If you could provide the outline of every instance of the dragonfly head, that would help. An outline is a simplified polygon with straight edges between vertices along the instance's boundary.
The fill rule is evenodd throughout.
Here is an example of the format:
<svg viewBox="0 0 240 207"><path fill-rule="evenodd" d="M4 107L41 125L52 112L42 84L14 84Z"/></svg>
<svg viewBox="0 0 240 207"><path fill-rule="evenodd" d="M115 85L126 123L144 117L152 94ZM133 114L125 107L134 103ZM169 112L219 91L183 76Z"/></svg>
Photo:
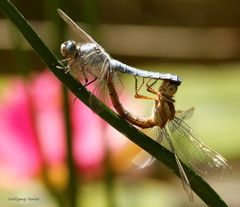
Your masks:
<svg viewBox="0 0 240 207"><path fill-rule="evenodd" d="M160 90L160 93L165 95L169 97L175 96L173 95L177 92L178 88L178 85L180 84L178 84L174 81L164 80L160 87L159 92Z"/></svg>
<svg viewBox="0 0 240 207"><path fill-rule="evenodd" d="M61 54L62 54L64 58L70 58L74 57L77 51L77 46L76 42L72 40L67 40L69 41L66 41L62 43L60 48Z"/></svg>

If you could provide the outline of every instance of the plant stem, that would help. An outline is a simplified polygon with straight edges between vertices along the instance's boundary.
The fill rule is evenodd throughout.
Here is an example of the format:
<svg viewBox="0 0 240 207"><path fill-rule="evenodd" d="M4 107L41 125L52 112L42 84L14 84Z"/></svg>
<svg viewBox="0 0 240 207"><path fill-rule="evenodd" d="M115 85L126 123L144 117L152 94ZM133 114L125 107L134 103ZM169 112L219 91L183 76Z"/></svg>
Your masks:
<svg viewBox="0 0 240 207"><path fill-rule="evenodd" d="M76 171L74 159L73 149L72 130L71 131L72 125L71 127L70 109L68 96L68 92L66 88L65 86L63 89L64 111L64 112L66 131L66 146L67 158L68 178L67 195L69 206L74 207L78 206L77 205L77 201L76 197L77 193L77 188Z"/></svg>
<svg viewBox="0 0 240 207"><path fill-rule="evenodd" d="M21 14L8 0L0 0L0 8L5 14L16 26L30 44L42 59L45 63L58 78L62 83L66 85L68 89L72 91L78 98L92 110L112 126L124 135L133 142L142 148L160 161L164 164L169 168L173 170L175 174L179 177L179 171L174 158L173 154L167 150L158 143L153 140L149 137L144 134L128 123L108 108L102 103L94 96L90 92L85 89L79 90L82 85L74 79L71 75L67 74L60 70L56 67L59 63L55 56L51 52L42 41L38 35L34 31ZM197 174L189 167L182 163L187 176L191 184L191 187L194 191L208 206L217 207L226 207L228 206L212 188Z"/></svg>

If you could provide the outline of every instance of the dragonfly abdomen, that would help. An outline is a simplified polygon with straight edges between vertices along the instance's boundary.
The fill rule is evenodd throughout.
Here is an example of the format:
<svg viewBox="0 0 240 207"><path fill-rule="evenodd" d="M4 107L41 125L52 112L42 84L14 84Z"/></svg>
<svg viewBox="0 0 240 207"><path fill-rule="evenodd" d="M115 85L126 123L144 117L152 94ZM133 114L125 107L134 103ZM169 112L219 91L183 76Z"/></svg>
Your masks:
<svg viewBox="0 0 240 207"><path fill-rule="evenodd" d="M125 109L124 108L121 103L120 101L116 90L114 84L113 85L111 74L107 79L108 87L112 103L114 107L118 113L120 115L125 119L131 123L142 128L151 128L155 126L156 126L156 124L154 118L150 117L136 116L130 112Z"/></svg>

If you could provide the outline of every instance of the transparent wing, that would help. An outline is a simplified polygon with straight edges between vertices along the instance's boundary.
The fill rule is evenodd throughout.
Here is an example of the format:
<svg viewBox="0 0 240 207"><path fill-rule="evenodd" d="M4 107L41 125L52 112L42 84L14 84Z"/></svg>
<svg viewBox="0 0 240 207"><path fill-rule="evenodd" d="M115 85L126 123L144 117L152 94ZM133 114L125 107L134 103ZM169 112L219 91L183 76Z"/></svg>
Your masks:
<svg viewBox="0 0 240 207"><path fill-rule="evenodd" d="M139 167L140 168L144 168L149 166L156 160L150 154L144 151L142 151L133 159L133 163ZM161 129L162 128L156 127L155 127L157 130L157 136L156 140L157 142L162 144L163 146L172 151L170 148L168 143L166 143L165 135ZM194 111L194 107L191 108L187 110L183 111L182 110L176 111L176 116L182 119L187 119L191 117Z"/></svg>
<svg viewBox="0 0 240 207"><path fill-rule="evenodd" d="M157 140L159 143L163 142L169 150L173 153L179 170L182 183L184 189L188 196L190 201L193 201L193 194L190 185L189 181L186 175L179 159L176 152L170 137L166 129L165 128L161 129L160 127L156 127L158 135ZM146 152L144 151L142 151L133 159L133 163L137 165L140 168L144 168L151 165L155 160L155 158Z"/></svg>
<svg viewBox="0 0 240 207"><path fill-rule="evenodd" d="M98 44L94 39L83 30L69 17L60 9L57 9L58 12L60 16L69 26L81 39L83 42L90 43L94 43Z"/></svg>
<svg viewBox="0 0 240 207"><path fill-rule="evenodd" d="M137 167L141 169L149 166L153 164L156 159L150 154L143 150L137 154L133 159L132 161ZM162 141L162 137L159 135L158 131L158 127L155 127L153 128L157 130L157 134L158 136L153 139L159 143L163 142Z"/></svg>
<svg viewBox="0 0 240 207"><path fill-rule="evenodd" d="M109 62L106 58L104 61L98 63L98 66L96 66L100 72L98 78L98 79L95 86L94 85L93 94L96 95L102 102L107 103L108 103L109 97L108 95L107 80L106 80L110 74L109 67L110 67Z"/></svg>
<svg viewBox="0 0 240 207"><path fill-rule="evenodd" d="M185 120L191 118L194 112L194 107L192 107L186 110L185 111L181 110L176 111L175 116L183 120Z"/></svg>
<svg viewBox="0 0 240 207"><path fill-rule="evenodd" d="M231 168L227 161L222 156L205 145L199 140L193 136L191 128L181 119L176 116L168 125L169 130L173 138L172 141L177 154L179 157L188 163L196 170L201 173L216 177L223 178L231 174Z"/></svg>
<svg viewBox="0 0 240 207"><path fill-rule="evenodd" d="M122 83L118 75L115 71L111 70L111 67L110 62L108 56L104 56L104 55L99 58L99 56L98 51L96 51L91 53L83 55L82 60L83 58L89 75L90 73L93 77L97 77L97 81L95 81L95 85L93 91L94 95L96 95L102 102L107 103L108 103L109 99L109 95L108 91L107 80L111 74L111 78L118 93L119 94L121 93L124 88Z"/></svg>
<svg viewBox="0 0 240 207"><path fill-rule="evenodd" d="M132 161L134 164L140 168L144 168L150 166L155 160L155 158L145 151L141 151L141 152L137 154L137 155Z"/></svg>
<svg viewBox="0 0 240 207"><path fill-rule="evenodd" d="M181 179L184 191L186 192L188 196L190 201L193 201L193 195L189 181L182 166L180 161L173 143L169 134L166 128L160 129L162 128L158 127L158 134L161 140L162 139L167 144L167 148L173 153L178 167Z"/></svg>

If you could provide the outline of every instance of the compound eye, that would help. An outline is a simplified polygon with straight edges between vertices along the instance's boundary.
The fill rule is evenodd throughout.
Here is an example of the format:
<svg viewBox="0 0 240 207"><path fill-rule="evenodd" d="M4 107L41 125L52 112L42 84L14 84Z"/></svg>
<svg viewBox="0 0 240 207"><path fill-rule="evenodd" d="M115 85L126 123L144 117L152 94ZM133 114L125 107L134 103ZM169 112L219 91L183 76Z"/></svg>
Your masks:
<svg viewBox="0 0 240 207"><path fill-rule="evenodd" d="M65 58L72 57L76 54L77 48L76 43L74 41L70 40L67 41L61 44L61 49L60 47L61 53Z"/></svg>

